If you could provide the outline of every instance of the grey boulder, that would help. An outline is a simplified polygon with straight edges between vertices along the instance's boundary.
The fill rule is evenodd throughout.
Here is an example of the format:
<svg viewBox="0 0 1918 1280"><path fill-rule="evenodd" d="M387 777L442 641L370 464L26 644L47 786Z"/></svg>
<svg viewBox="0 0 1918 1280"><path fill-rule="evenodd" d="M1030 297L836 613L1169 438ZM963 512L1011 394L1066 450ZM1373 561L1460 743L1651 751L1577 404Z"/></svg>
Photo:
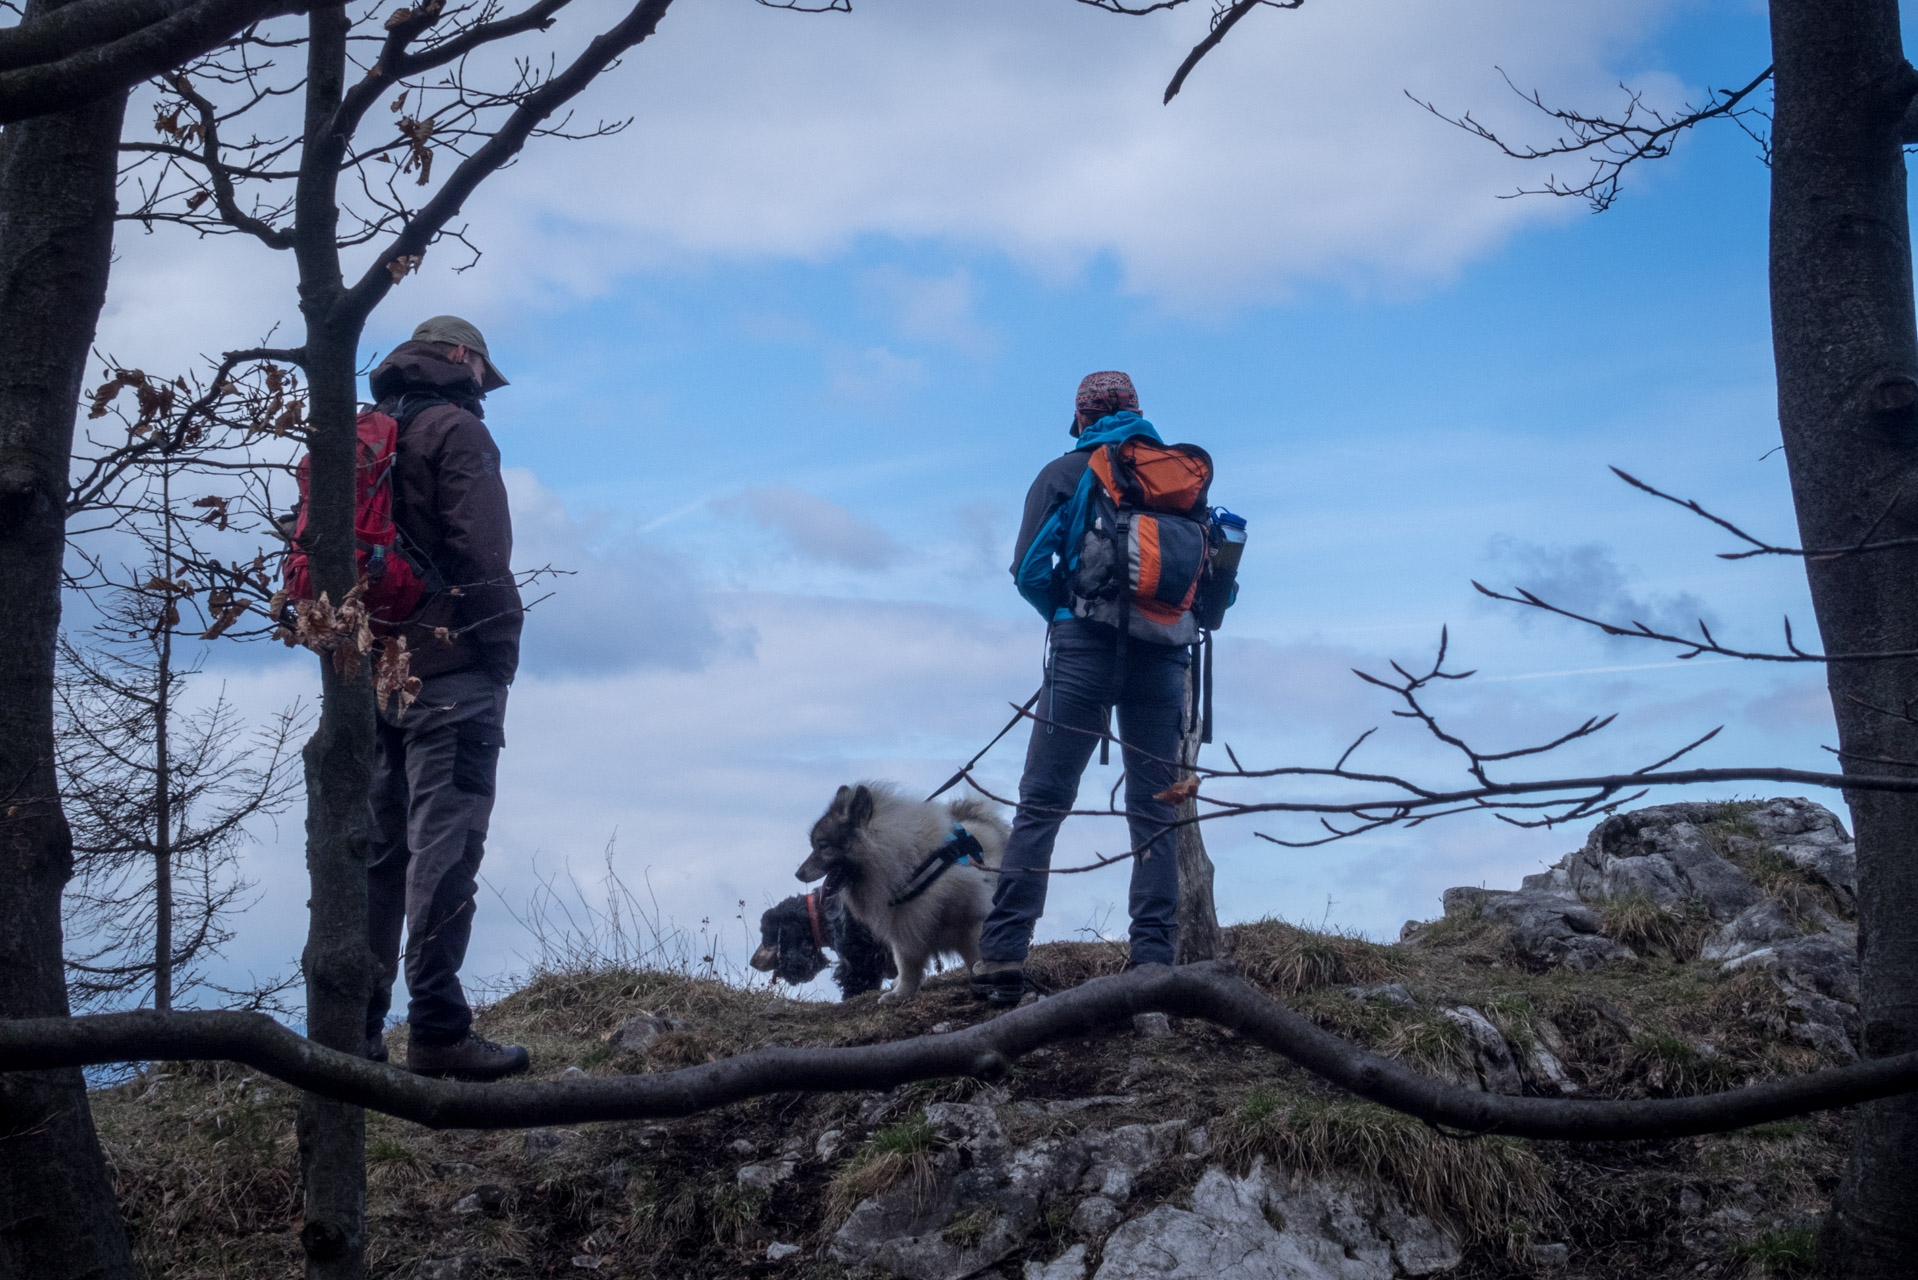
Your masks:
<svg viewBox="0 0 1918 1280"><path fill-rule="evenodd" d="M1457 1242L1434 1223L1383 1203L1377 1192L1315 1179L1273 1176L1261 1160L1245 1178L1235 1178L1219 1168L1208 1169L1193 1190L1190 1210L1165 1204L1120 1226L1108 1239L1095 1280L1390 1280L1399 1275L1424 1276L1451 1269L1462 1260Z"/></svg>

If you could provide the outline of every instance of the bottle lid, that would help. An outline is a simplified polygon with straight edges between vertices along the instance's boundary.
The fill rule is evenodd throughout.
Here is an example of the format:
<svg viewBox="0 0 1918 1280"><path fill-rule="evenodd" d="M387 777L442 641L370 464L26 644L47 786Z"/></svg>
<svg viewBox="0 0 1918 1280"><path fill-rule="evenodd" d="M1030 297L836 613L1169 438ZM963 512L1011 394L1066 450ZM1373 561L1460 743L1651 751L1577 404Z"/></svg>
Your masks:
<svg viewBox="0 0 1918 1280"><path fill-rule="evenodd" d="M1221 524L1241 528L1246 527L1246 521L1244 517L1237 515L1222 507L1214 509L1214 519Z"/></svg>

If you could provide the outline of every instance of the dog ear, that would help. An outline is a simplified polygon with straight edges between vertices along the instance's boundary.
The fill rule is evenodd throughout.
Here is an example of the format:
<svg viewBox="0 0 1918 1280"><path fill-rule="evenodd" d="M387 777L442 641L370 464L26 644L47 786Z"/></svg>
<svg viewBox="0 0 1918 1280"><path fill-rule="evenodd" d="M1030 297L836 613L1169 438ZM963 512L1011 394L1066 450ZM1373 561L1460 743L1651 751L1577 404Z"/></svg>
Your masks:
<svg viewBox="0 0 1918 1280"><path fill-rule="evenodd" d="M847 811L849 820L856 826L863 826L870 822L874 811L874 797L870 789L862 784L854 791Z"/></svg>
<svg viewBox="0 0 1918 1280"><path fill-rule="evenodd" d="M837 790L833 801L829 808L829 813L844 814L848 812L854 794L852 786L841 785Z"/></svg>

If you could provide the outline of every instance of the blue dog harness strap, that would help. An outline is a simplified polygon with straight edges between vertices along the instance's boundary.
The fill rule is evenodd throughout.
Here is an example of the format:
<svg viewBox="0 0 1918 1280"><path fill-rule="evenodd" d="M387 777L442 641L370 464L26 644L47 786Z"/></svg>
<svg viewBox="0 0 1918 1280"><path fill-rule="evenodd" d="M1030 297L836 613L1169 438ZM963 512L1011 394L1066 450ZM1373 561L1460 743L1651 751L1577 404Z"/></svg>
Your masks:
<svg viewBox="0 0 1918 1280"><path fill-rule="evenodd" d="M929 854L913 871L902 890L888 902L890 906L899 906L922 895L948 870L962 862L984 868L983 849L978 840L962 826L955 825L948 840Z"/></svg>

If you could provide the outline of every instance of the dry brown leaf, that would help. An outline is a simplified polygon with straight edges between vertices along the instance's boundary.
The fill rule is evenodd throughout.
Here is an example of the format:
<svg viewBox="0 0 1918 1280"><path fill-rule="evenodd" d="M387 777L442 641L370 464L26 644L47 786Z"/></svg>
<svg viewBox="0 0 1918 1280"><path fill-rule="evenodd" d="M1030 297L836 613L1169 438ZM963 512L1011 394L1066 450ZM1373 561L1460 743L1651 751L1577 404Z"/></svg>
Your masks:
<svg viewBox="0 0 1918 1280"><path fill-rule="evenodd" d="M1154 799L1167 804L1180 805L1194 798L1198 792L1200 784L1197 776L1190 776L1176 782L1169 787L1154 796Z"/></svg>
<svg viewBox="0 0 1918 1280"><path fill-rule="evenodd" d="M250 601L242 600L223 609L210 627L202 634L201 639L215 639L223 633L242 615L250 609Z"/></svg>
<svg viewBox="0 0 1918 1280"><path fill-rule="evenodd" d="M397 696L402 713L415 701L422 686L421 678L410 675L410 660L405 637L396 635L384 639L380 646L380 655L374 674L374 687L379 711L385 712L391 700Z"/></svg>

